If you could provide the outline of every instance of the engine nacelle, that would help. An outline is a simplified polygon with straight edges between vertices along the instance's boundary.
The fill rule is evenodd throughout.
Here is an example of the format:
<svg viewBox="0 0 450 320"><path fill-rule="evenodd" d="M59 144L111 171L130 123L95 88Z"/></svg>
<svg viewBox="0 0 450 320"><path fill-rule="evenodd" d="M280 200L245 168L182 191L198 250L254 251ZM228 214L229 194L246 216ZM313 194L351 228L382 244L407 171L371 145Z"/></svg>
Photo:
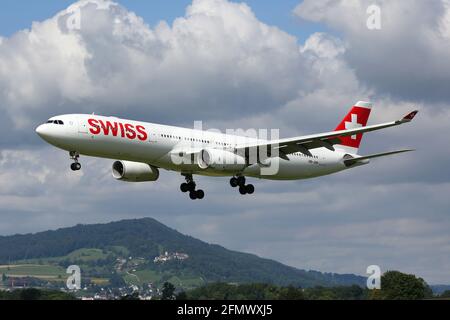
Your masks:
<svg viewBox="0 0 450 320"><path fill-rule="evenodd" d="M197 162L198 166L202 169L212 169L221 171L225 172L236 173L245 169L246 165L245 158L234 153L225 150L213 149L203 149L199 154L197 158Z"/></svg>
<svg viewBox="0 0 450 320"><path fill-rule="evenodd" d="M112 173L114 178L121 181L132 182L150 182L158 180L159 176L159 169L148 164L135 162L125 161L117 161L113 163L112 169Z"/></svg>

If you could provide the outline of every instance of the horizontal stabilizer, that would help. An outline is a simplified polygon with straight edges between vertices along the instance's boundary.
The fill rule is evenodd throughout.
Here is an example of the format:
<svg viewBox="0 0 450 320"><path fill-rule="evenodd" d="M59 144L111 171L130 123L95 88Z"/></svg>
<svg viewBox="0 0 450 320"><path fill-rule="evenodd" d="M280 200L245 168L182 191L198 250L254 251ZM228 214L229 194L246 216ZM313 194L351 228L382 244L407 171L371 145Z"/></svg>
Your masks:
<svg viewBox="0 0 450 320"><path fill-rule="evenodd" d="M351 166L357 163L367 160L375 158L387 156L397 154L414 151L416 150L410 149L404 149L406 150L390 151L392 152L381 153L365 156L344 160L344 164L347 166Z"/></svg>

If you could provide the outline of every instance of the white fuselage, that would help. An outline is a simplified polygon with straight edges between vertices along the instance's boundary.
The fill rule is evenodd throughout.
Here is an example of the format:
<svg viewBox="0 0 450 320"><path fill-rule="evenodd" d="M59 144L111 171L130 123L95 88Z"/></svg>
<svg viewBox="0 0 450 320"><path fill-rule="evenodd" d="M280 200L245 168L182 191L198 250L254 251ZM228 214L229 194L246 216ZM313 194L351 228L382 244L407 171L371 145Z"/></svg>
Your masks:
<svg viewBox="0 0 450 320"><path fill-rule="evenodd" d="M82 155L128 161L145 163L158 168L190 174L213 176L233 176L237 174L264 179L279 180L291 180L311 178L326 175L348 169L344 164L343 159L346 153L338 148L334 151L324 148L311 149L311 155L306 155L301 152L287 155L287 159L277 158L278 164L278 172L267 175L262 173L260 163L255 163L248 166L241 172L231 172L209 168L201 169L194 165L174 163L173 156L188 150L217 149L224 149L232 152L236 146L259 140L246 137L156 124L94 115L65 115L54 117L47 123L40 126L36 131L47 142L57 147L70 152L75 151ZM56 119L61 123L50 123Z"/></svg>

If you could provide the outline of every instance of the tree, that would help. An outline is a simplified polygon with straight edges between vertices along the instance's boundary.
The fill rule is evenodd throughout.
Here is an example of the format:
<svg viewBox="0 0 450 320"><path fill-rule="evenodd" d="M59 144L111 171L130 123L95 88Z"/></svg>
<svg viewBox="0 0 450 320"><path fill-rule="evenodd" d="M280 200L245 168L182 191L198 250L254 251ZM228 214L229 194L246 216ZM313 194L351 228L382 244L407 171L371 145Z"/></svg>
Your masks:
<svg viewBox="0 0 450 320"><path fill-rule="evenodd" d="M279 297L280 300L305 300L304 294L303 293L301 289L298 289L292 286L288 286L290 287L286 288L280 292Z"/></svg>
<svg viewBox="0 0 450 320"><path fill-rule="evenodd" d="M175 287L172 283L168 282L166 282L163 284L162 295L161 299L164 300L174 300L175 298L175 294L174 296L175 291Z"/></svg>
<svg viewBox="0 0 450 320"><path fill-rule="evenodd" d="M431 296L431 290L424 280L413 275L403 273L396 271L387 271L381 278L381 290L375 290L379 292L372 295L372 298L390 300L415 300L427 298Z"/></svg>
<svg viewBox="0 0 450 320"><path fill-rule="evenodd" d="M30 289L26 289L21 291L20 294L20 299L23 300L38 300L40 299L42 295L42 291L32 288Z"/></svg>
<svg viewBox="0 0 450 320"><path fill-rule="evenodd" d="M129 295L122 296L120 300L140 300L138 291L133 293Z"/></svg>
<svg viewBox="0 0 450 320"><path fill-rule="evenodd" d="M0 300L16 300L14 301L23 300L74 300L77 298L73 295L68 293L61 292L56 290L50 290L28 289L23 289L19 290L15 290L11 292L0 292Z"/></svg>
<svg viewBox="0 0 450 320"><path fill-rule="evenodd" d="M5 273L3 273L2 276L2 282L6 282L7 281L7 277Z"/></svg>
<svg viewBox="0 0 450 320"><path fill-rule="evenodd" d="M110 281L110 286L116 288L118 288L126 286L126 282L124 281L122 276L121 276L116 272L112 273L109 279Z"/></svg>
<svg viewBox="0 0 450 320"><path fill-rule="evenodd" d="M176 300L182 300L180 301L187 300L188 300L188 297L185 291L184 291L180 292L180 293L176 295Z"/></svg>
<svg viewBox="0 0 450 320"><path fill-rule="evenodd" d="M338 298L335 292L336 288L317 286L316 287L310 288L305 289L305 293L307 301L308 300L334 300L338 299Z"/></svg>
<svg viewBox="0 0 450 320"><path fill-rule="evenodd" d="M447 290L443 292L440 296L440 298L449 299L450 299L450 290Z"/></svg>

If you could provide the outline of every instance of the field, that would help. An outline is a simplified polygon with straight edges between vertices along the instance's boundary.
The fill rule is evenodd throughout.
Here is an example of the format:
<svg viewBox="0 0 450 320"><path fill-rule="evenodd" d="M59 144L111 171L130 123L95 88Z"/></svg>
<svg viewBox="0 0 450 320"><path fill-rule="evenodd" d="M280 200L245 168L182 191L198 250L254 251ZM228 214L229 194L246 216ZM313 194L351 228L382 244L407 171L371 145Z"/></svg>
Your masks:
<svg viewBox="0 0 450 320"><path fill-rule="evenodd" d="M126 248L116 247L111 247L112 251L96 249L82 249L74 251L65 256L37 259L22 260L10 265L0 265L0 275L4 274L5 276L19 278L26 277L30 277L53 282L54 281L58 281L65 282L68 276L65 269L59 265L63 261L80 265L82 272L89 273L92 264L107 258L109 254L121 253L122 254L127 253ZM105 276L105 278L96 276L91 278L92 282L98 285L107 285L109 281Z"/></svg>
<svg viewBox="0 0 450 320"><path fill-rule="evenodd" d="M143 270L139 270L135 272L127 274L124 278L128 283L136 285L141 285L145 283L147 284L151 283L157 286L161 285L167 281L172 283L178 287L185 289L185 290L197 287L202 285L206 283L202 279L198 277L188 276L175 276L169 272L162 273L147 269Z"/></svg>
<svg viewBox="0 0 450 320"><path fill-rule="evenodd" d="M52 282L64 282L69 276L64 268L59 265L63 262L65 266L68 262L79 265L83 275L89 275L94 270L95 276L89 277L92 283L101 286L108 285L109 281L108 277L112 270L117 269L116 258L125 259L127 262L118 273L124 280L127 284L141 286L147 284L152 284L159 287L166 281L171 282L177 286L186 290L203 285L206 282L201 278L190 275L180 275L176 276L171 271L159 272L150 269L145 259L139 258L130 259L128 249L121 247L111 247L105 250L88 248L76 250L65 256L57 257L24 260L18 261L10 265L0 265L0 276L3 274L8 277L30 277ZM103 265L98 263L112 257L114 262Z"/></svg>
<svg viewBox="0 0 450 320"><path fill-rule="evenodd" d="M69 254L65 256L48 258L34 259L21 260L16 263L19 264L35 264L39 265L46 264L51 264L49 265L57 264L62 261L77 262L84 262L86 263L93 262L107 258L109 253L115 255L119 253L121 254L125 254L129 251L124 248L120 247L111 247L111 250L89 249L81 249L74 251Z"/></svg>
<svg viewBox="0 0 450 320"><path fill-rule="evenodd" d="M65 271L62 267L51 265L24 264L23 264L17 265L0 265L0 274L4 274L10 277L32 277L44 280L53 281L62 281L68 277Z"/></svg>

